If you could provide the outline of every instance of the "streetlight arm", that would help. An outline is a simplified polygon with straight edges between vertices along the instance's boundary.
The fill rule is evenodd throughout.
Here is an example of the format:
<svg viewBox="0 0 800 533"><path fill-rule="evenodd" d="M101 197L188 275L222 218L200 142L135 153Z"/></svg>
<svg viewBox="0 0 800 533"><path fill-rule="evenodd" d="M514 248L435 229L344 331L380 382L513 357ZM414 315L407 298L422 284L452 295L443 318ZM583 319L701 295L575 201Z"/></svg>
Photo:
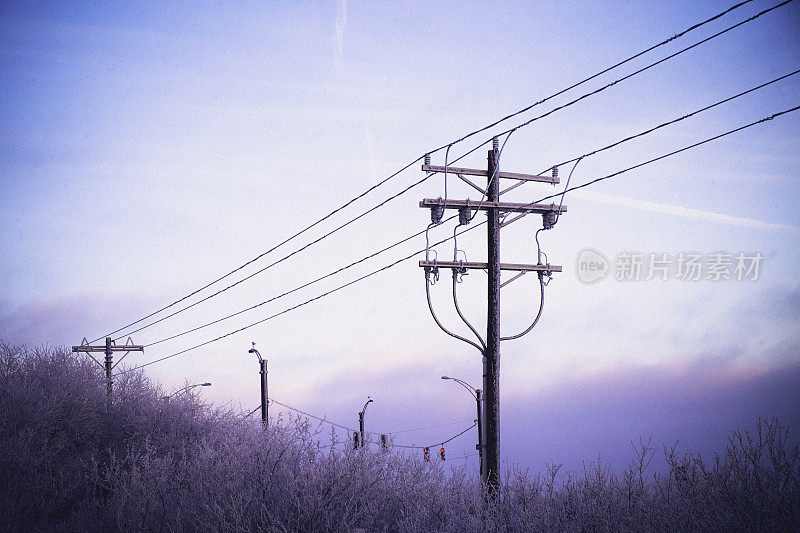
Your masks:
<svg viewBox="0 0 800 533"><path fill-rule="evenodd" d="M263 362L263 358L255 347L255 342L252 342L252 347L249 351L248 349L248 353L255 353L258 358L259 362Z"/></svg>
<svg viewBox="0 0 800 533"><path fill-rule="evenodd" d="M464 381L460 379L446 376L442 376L442 379L447 379L452 380L458 383L467 390L468 390L473 397L477 400L477 394L476 389Z"/></svg>
<svg viewBox="0 0 800 533"><path fill-rule="evenodd" d="M362 416L365 415L367 407L369 403L373 402L373 401L370 397L366 403L365 403L363 408L362 411Z"/></svg>

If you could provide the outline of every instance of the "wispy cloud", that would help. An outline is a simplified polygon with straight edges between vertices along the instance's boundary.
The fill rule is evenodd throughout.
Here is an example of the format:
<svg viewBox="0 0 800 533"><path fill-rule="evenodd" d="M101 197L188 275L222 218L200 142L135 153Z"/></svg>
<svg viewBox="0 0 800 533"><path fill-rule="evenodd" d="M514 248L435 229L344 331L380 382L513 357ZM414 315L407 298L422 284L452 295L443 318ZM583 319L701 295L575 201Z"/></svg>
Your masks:
<svg viewBox="0 0 800 533"><path fill-rule="evenodd" d="M800 234L800 227L769 222L756 219L741 217L678 206L622 197L593 191L583 191L579 190L571 193L588 200L627 207L640 210L661 213L726 225L763 229L796 235Z"/></svg>
<svg viewBox="0 0 800 533"><path fill-rule="evenodd" d="M335 27L335 32L334 36L335 40L334 64L336 69L339 70L342 64L343 50L343 44L344 34L347 23L347 0L337 0Z"/></svg>

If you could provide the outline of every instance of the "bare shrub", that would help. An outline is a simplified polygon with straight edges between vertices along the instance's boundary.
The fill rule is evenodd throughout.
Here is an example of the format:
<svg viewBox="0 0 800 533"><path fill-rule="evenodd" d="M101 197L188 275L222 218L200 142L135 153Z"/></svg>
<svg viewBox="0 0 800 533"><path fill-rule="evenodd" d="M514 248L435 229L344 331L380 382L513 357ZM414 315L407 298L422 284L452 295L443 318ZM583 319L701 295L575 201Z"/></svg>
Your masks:
<svg viewBox="0 0 800 533"><path fill-rule="evenodd" d="M800 527L800 458L797 445L790 445L788 430L775 420L759 421L754 431L735 431L729 440L727 450L706 464L699 455L678 450L677 445L663 448L668 473L647 474L655 452L650 441L639 440L628 468L617 476L599 460L578 473L561 471L561 464L549 463L542 475L508 467L498 494L489 498L475 475L461 468L446 472L438 461L422 462L417 455L354 449L332 437L328 446L317 445L322 429L300 418L280 419L266 431L257 422L229 409L214 409L189 393L164 402L162 390L140 373L124 373L115 382L114 403L107 409L104 378L94 365L62 349L42 348L29 350L0 343L0 509L6 530L157 531L476 531L797 531Z"/></svg>

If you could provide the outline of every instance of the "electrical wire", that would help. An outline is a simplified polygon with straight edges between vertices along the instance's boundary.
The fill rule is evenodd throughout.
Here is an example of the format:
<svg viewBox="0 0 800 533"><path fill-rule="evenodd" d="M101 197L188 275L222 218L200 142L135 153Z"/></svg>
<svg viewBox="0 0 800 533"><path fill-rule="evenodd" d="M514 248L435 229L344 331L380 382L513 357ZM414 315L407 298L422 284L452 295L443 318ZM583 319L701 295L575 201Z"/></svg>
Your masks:
<svg viewBox="0 0 800 533"><path fill-rule="evenodd" d="M257 256L200 288L195 290L179 299L141 318L96 339L92 343L97 341L105 337L113 335L145 320L197 294L207 288L232 275L298 237L336 214L406 170L424 158L422 155L399 170L370 187L360 194L340 206L321 218L297 232L291 236Z"/></svg>
<svg viewBox="0 0 800 533"><path fill-rule="evenodd" d="M172 354L118 373L117 375L134 371L177 356L218 341L225 338L282 315L320 299L381 272L387 270L425 251L422 249L351 281L303 302L223 335ZM592 180L581 185L575 186L564 192L570 192L619 175L710 142L798 110L800 106L796 106L715 136L627 168L617 172ZM560 192L555 194L547 196L528 205L532 205L565 193ZM483 225L485 221L469 227L458 234L465 233ZM453 237L448 237L438 242L434 246L449 241Z"/></svg>
<svg viewBox="0 0 800 533"><path fill-rule="evenodd" d="M800 105L785 110L726 132L706 139L682 148L654 158L611 174L591 180L580 185L574 186L562 192L547 196L534 203L538 203L558 196L561 194L584 188L601 181L606 180L619 175L652 163L683 152L743 130L750 127L772 120L780 116L797 111L800 107Z"/></svg>
<svg viewBox="0 0 800 533"><path fill-rule="evenodd" d="M674 119L660 124L638 133L627 137L613 143L549 167L545 172L564 165L575 162L576 163L583 159L616 147L624 143L647 135L667 126L680 122L723 104L783 80L800 73L800 69L794 71L716 102L686 114ZM564 190L558 193L546 197L540 201L560 196L562 202L572 175L575 169L574 165L569 176ZM520 213L509 221L503 223L504 226L509 224L528 215L528 213Z"/></svg>
<svg viewBox="0 0 800 533"><path fill-rule="evenodd" d="M460 432L442 441L436 442L427 446L415 445L393 444L393 447L399 448L410 449L421 449L428 448L436 446L442 446L448 443L464 434L477 426L477 420L473 424Z"/></svg>
<svg viewBox="0 0 800 533"><path fill-rule="evenodd" d="M255 322L249 324L240 328L210 340L172 354L138 366L125 370L119 372L118 375L134 371L145 367L177 356L218 341L235 334L270 320L325 297L347 287L393 267L416 256L424 251L424 249L416 251L411 254L385 266L337 287L324 293ZM449 241L453 237L447 237L434 244L435 246ZM463 233L481 225L486 222L481 222L460 233Z"/></svg>
<svg viewBox="0 0 800 533"><path fill-rule="evenodd" d="M792 2L794 0L785 0L785 1L766 9L747 19L725 29L706 38L635 71L623 77L609 83L595 90L585 94L565 104L558 106L543 114L533 118L514 127L498 134L498 136L511 133L532 123L589 97L597 94L621 82L648 70L653 67L671 59L745 24L751 22L768 13Z"/></svg>
<svg viewBox="0 0 800 533"><path fill-rule="evenodd" d="M679 117L625 138L608 145L555 165L550 168L558 167L577 161L610 149L629 141L649 134L667 126L677 123L723 104L727 103L741 97L800 73L800 69L779 77L751 88Z"/></svg>
<svg viewBox="0 0 800 533"><path fill-rule="evenodd" d="M255 257L211 282L168 304L149 314L92 341L92 343L120 332L182 302L241 270L303 234L349 206L403 172L424 158L424 154L377 183L316 221L310 224L281 242ZM473 131L454 141L429 152L425 155L433 153L452 146L508 120L592 80L674 40L723 16L748 3L753 0L746 0L736 4L712 17L694 25L650 47L592 75L572 85L483 127ZM746 21L751 21L767 11L765 11ZM469 153L486 143L484 142ZM787 0L779 7L791 1ZM523 125L531 124L531 120ZM668 59L678 54L672 54Z"/></svg>
<svg viewBox="0 0 800 533"><path fill-rule="evenodd" d="M159 319L124 334L123 336L127 336L138 332L170 318L218 295L258 275L316 244L326 238L360 219L383 206L424 182L435 174L431 173L421 179L364 212L342 224L303 246L268 265L245 277L195 302Z"/></svg>
<svg viewBox="0 0 800 533"><path fill-rule="evenodd" d="M292 289L284 292L254 305L218 319L190 329L144 345L144 347L148 347L192 333L209 326L216 324L252 310L298 291L344 271L409 241L425 233L428 230L423 230L390 245L349 264ZM451 220L458 216L454 215L443 221L443 223Z"/></svg>
<svg viewBox="0 0 800 533"><path fill-rule="evenodd" d="M346 430L350 432L358 432L354 429L331 421L326 418L315 415L289 405L271 398L268 401L303 415L338 428ZM477 421L474 421L472 425L458 433L444 440L443 440L432 445L442 445L447 443L462 435L471 429L477 426ZM422 449L426 446L408 445L400 445L394 444L392 447ZM416 430L402 430L404 431L392 432L385 431L381 432L372 432L376 434L393 434ZM442 427L456 424L460 422L454 422L454 423L432 426L429 428ZM370 441L373 444L379 444L378 442ZM430 429L428 428L418 428L421 429Z"/></svg>
<svg viewBox="0 0 800 533"><path fill-rule="evenodd" d="M694 30L722 17L727 14L751 2L753 0L746 0L736 4L704 21L697 23L682 31L654 45L592 75L570 86L504 117L488 125L471 132L455 141L434 150L428 153L433 153L441 150L448 146L458 143L477 134L485 131L503 122L526 112L533 108L584 84L627 63L675 40Z"/></svg>
<svg viewBox="0 0 800 533"><path fill-rule="evenodd" d="M356 430L329 420L326 418L317 416L286 404L274 399L275 398L270 398L269 401L276 404L308 417L312 418L335 427L346 430L350 432L356 432Z"/></svg>

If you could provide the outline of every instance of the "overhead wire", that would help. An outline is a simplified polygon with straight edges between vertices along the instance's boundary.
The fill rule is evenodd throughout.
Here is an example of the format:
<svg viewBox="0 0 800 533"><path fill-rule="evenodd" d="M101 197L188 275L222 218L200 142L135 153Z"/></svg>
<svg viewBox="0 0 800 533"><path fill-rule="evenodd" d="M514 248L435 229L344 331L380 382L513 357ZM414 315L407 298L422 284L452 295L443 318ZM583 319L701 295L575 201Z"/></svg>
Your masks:
<svg viewBox="0 0 800 533"><path fill-rule="evenodd" d="M742 21L663 58L609 83L564 104L556 107L545 113L535 117L514 127L497 134L499 136L510 133L516 130L527 126L536 121L546 117L552 114L587 98L595 95L619 83L648 70L651 68L680 55L747 23L751 22L772 11L791 3L794 0L785 0L785 1L766 9Z"/></svg>
<svg viewBox="0 0 800 533"><path fill-rule="evenodd" d="M364 262L411 240L423 234L427 230L422 230L379 250L324 275L316 278L299 286L244 309L215 320L190 329L144 345L144 347L148 347L192 333L209 326L219 323L277 300L335 275ZM454 215L443 221L443 223L457 217L459 215Z"/></svg>
<svg viewBox="0 0 800 533"><path fill-rule="evenodd" d="M581 160L613 148L622 144L647 135L667 126L672 125L724 104L795 75L800 74L800 70L794 71L731 96L683 115L679 117L662 123L633 135L629 136L610 144L554 165L553 165L543 172L571 163L577 163ZM573 166L564 189L560 192L546 197L540 200L541 201L559 196L561 196L562 205L575 166ZM528 213L521 213L502 224L504 226L512 223L528 215Z"/></svg>
<svg viewBox="0 0 800 533"><path fill-rule="evenodd" d="M703 107L674 119L629 136L618 141L555 165L550 169L575 162L569 174L563 192L556 194L560 197L560 206L563 205L563 200L576 167L581 160L613 148L627 142L647 135L667 126L672 125L758 90L793 76L800 74L799 69ZM277 300L335 275L364 262L411 240L426 232L426 242L428 238L426 230L422 230L349 264L301 285L295 288L272 297L259 303L218 319L144 345L148 347L192 333L212 325L219 323ZM459 216L454 215L440 222L443 224ZM523 213L511 220L513 221L527 214ZM426 243L426 251L430 249L430 245ZM454 236L457 229L458 225L454 229ZM481 146L488 143L486 140ZM475 217L474 213L470 220ZM505 141L502 145L504 149Z"/></svg>
<svg viewBox="0 0 800 533"><path fill-rule="evenodd" d="M96 339L90 342L96 342L104 337L112 336L130 327L146 320L182 302L241 270L303 234L349 206L403 172L424 158L424 154L403 167L317 220L255 257L209 283L141 318ZM502 123L552 99L584 84L637 58L671 42L747 4L753 0L746 0L736 4L725 10L676 34L586 78L502 118L469 133L452 142L430 151L426 155L433 153L452 146ZM763 12L747 21L759 17ZM788 0L783 4L792 1Z"/></svg>
<svg viewBox="0 0 800 533"><path fill-rule="evenodd" d="M718 106L724 104L751 93L800 73L800 69L794 71L733 95L724 99L691 112L643 131L634 135L629 136L613 143L571 159L559 163L550 168L563 166L610 149L629 141L649 134L667 126L677 123Z"/></svg>
<svg viewBox="0 0 800 533"><path fill-rule="evenodd" d="M225 338L282 315L313 302L395 266L416 256L426 250L422 249L351 281L291 307L218 337L153 361L119 372L118 375L134 371L177 356L218 341ZM566 192L570 192L619 175L721 138L798 110L800 106L796 106L712 137L633 166L570 188ZM544 197L527 205L532 205L558 196L565 193L559 192ZM472 230L486 223L483 221L470 227L459 233L459 235ZM436 246L452 239L452 237L446 237L432 246ZM514 218L507 223L514 222Z"/></svg>
<svg viewBox="0 0 800 533"><path fill-rule="evenodd" d="M269 397L268 401L308 417L332 426L352 432L357 432L357 430L329 420L325 417L321 417L279 401ZM477 421L473 421L472 425L458 433L441 441L437 441L432 445L442 445L447 443L462 435L471 429L477 426ZM413 445L393 444L392 447L422 449L426 446ZM395 432L389 431L371 432L377 434L385 434L389 435L416 430L404 430ZM418 429L428 429L458 424L460 422L453 422L453 423L434 426ZM369 441L374 444L380 444L377 442Z"/></svg>
<svg viewBox="0 0 800 533"><path fill-rule="evenodd" d="M682 31L650 47L627 58L553 94L504 117L488 125L475 130L448 144L440 147L430 152L430 154L467 139L479 133L486 131L499 124L528 111L533 108L584 84L627 63L675 40L680 38L688 33L720 18L729 13L751 2L753 0L746 0L736 4L725 10L701 22L697 23Z"/></svg>
<svg viewBox="0 0 800 533"><path fill-rule="evenodd" d="M407 256L385 266L337 287L310 299L262 319L210 340L172 354L138 366L118 372L118 375L134 371L177 356L218 341L235 334L248 329L256 325L263 323L320 299L361 281L410 259L425 251L423 250L418 250ZM447 237L434 244L435 246L449 241L453 237ZM483 222L471 227L480 226Z"/></svg>
<svg viewBox="0 0 800 533"><path fill-rule="evenodd" d="M145 320L152 317L161 312L178 304L183 301L241 270L303 234L346 208L395 177L422 160L424 156L420 156L399 170L370 187L360 194L346 202L326 215L255 257L209 283L172 302L149 314L92 341L92 343L105 337L113 335Z"/></svg>
<svg viewBox="0 0 800 533"><path fill-rule="evenodd" d="M549 199L556 197L565 192L569 192L587 187L601 181L609 179L630 171L663 159L683 152L743 130L750 127L769 121L786 114L797 111L800 107L800 105L771 115L758 120L709 138L651 159L605 176L591 180L580 185L574 186L562 192L547 196L537 201L537 203Z"/></svg>

